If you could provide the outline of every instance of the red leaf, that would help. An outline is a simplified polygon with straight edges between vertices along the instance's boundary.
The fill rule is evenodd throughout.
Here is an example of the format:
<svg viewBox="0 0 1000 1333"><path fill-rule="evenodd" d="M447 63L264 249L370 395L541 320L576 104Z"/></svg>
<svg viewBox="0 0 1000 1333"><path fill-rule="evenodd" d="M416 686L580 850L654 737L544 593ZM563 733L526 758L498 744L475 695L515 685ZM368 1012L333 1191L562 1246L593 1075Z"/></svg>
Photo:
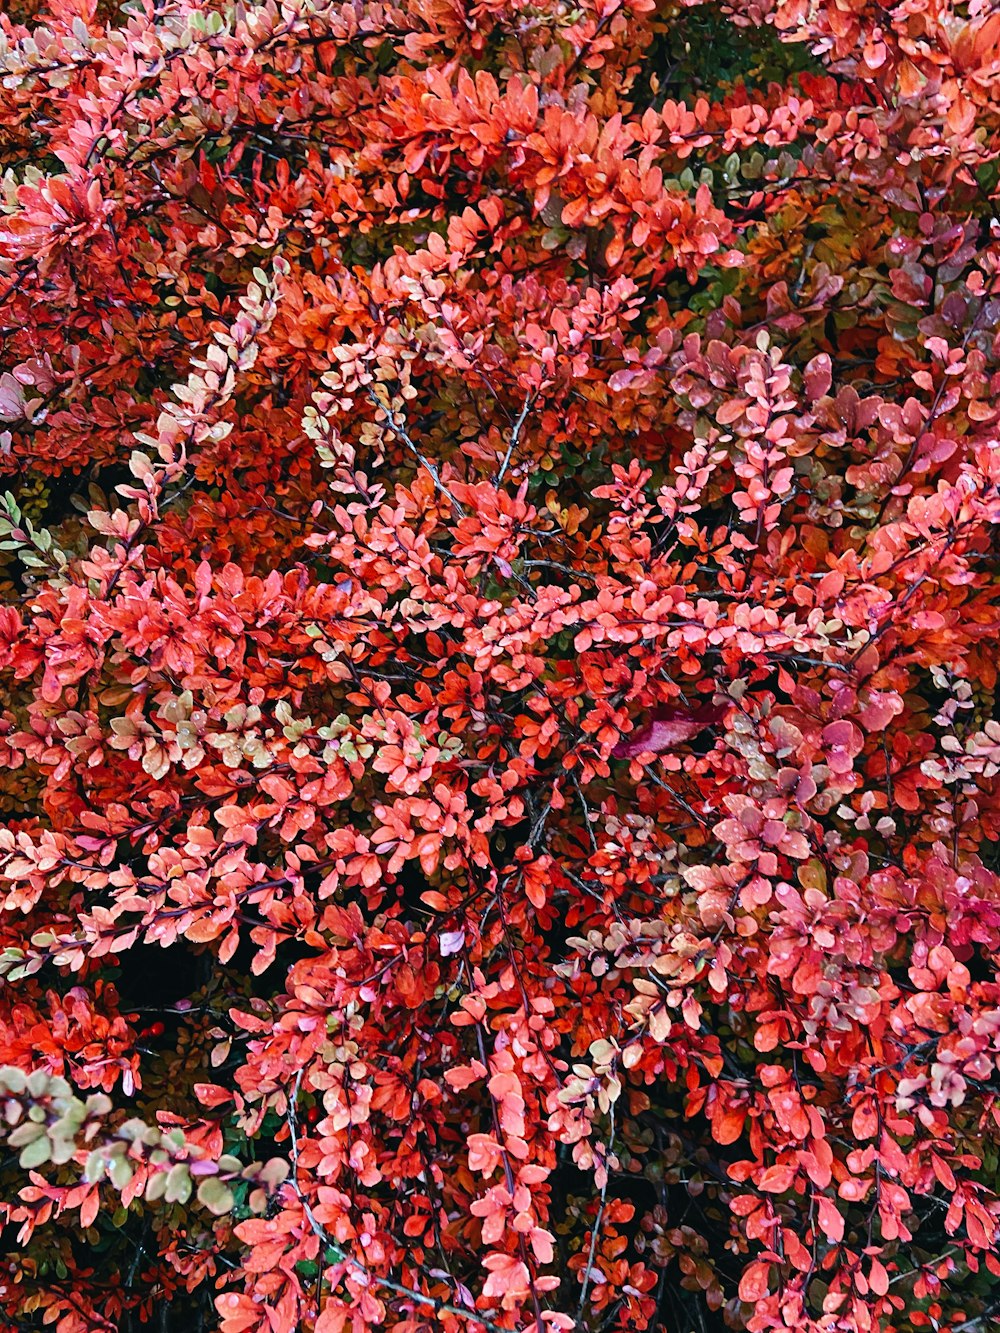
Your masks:
<svg viewBox="0 0 1000 1333"><path fill-rule="evenodd" d="M768 1293L768 1287L769 1265L759 1262L750 1265L745 1271L739 1284L739 1295L741 1300L750 1303L756 1302L764 1298Z"/></svg>
<svg viewBox="0 0 1000 1333"><path fill-rule="evenodd" d="M829 1242L838 1243L844 1238L845 1225L843 1216L830 1199L824 1196L817 1199L817 1206L819 1227Z"/></svg>
<svg viewBox="0 0 1000 1333"><path fill-rule="evenodd" d="M786 1165L775 1165L765 1170L758 1183L758 1187L762 1192L779 1194L786 1192L791 1186L797 1173L794 1166Z"/></svg>

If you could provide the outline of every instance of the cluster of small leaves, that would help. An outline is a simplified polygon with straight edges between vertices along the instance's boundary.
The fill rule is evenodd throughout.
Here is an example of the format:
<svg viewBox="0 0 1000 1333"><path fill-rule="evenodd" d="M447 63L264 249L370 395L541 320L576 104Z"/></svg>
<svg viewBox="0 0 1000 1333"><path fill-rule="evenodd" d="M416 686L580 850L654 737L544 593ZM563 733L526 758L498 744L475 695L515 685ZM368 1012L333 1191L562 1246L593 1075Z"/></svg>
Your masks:
<svg viewBox="0 0 1000 1333"><path fill-rule="evenodd" d="M649 0L20 0L0 13L0 1242L0 1323L67 1333L208 1333L795 1331L806 1333L979 1333L1000 1320L1000 723L996 646L1000 621L1000 17L982 0L736 0L668 5Z"/></svg>

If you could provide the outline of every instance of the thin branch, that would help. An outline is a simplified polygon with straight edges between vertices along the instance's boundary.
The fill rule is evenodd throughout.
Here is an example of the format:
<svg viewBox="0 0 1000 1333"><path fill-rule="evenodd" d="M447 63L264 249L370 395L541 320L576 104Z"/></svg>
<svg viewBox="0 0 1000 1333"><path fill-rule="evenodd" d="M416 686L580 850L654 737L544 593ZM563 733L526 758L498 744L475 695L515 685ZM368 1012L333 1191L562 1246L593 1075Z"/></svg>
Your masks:
<svg viewBox="0 0 1000 1333"><path fill-rule="evenodd" d="M441 479L439 472L435 464L423 455L409 434L405 425L388 406L382 403L373 390L369 390L368 398L384 415L393 433L399 437L417 460L430 475L437 490L461 513L466 512Z"/></svg>
<svg viewBox="0 0 1000 1333"><path fill-rule="evenodd" d="M297 1104L305 1070L300 1069L297 1074L287 1116L291 1142L292 1170L290 1184L314 1233L326 1249L331 1249L371 1285L384 1288L432 1309L439 1314L452 1314L479 1325L490 1333L509 1333L478 1313L426 1295L405 1285L373 1273L354 1257L346 1254L329 1235L316 1217L300 1184L298 1174L299 1151L297 1129Z"/></svg>
<svg viewBox="0 0 1000 1333"><path fill-rule="evenodd" d="M953 1328L949 1333L976 1333L980 1330L985 1330L991 1325L1000 1325L1000 1306L993 1306L978 1316L968 1320Z"/></svg>
<svg viewBox="0 0 1000 1333"><path fill-rule="evenodd" d="M593 1270L597 1247L605 1210L609 1176L608 1161L612 1152L614 1136L614 1110L612 1106L611 1113L611 1124L605 1160L603 1164L604 1177L600 1195L600 1204L592 1231L587 1263L584 1271L582 1288L576 1316L577 1324L582 1320Z"/></svg>
<svg viewBox="0 0 1000 1333"><path fill-rule="evenodd" d="M496 485L499 487L503 480L517 446L530 409L534 400L534 395L527 392L520 414L514 424L506 453L496 480Z"/></svg>

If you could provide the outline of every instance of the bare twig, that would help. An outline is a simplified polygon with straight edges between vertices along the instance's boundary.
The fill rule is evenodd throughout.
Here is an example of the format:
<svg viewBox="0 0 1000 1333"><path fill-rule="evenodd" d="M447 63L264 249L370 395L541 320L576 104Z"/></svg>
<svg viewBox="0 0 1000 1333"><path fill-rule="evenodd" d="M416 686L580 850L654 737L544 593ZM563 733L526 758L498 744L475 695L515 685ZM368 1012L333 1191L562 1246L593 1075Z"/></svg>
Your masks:
<svg viewBox="0 0 1000 1333"><path fill-rule="evenodd" d="M521 411L513 426L506 453L496 479L497 487L501 484L512 459L514 452L518 445L523 428L534 399L533 394L527 392Z"/></svg>
<svg viewBox="0 0 1000 1333"><path fill-rule="evenodd" d="M586 1303L605 1209L609 1176L608 1167L608 1159L612 1153L614 1134L614 1111L612 1106L611 1113L611 1124L605 1160L603 1164L604 1174L598 1211L592 1231L587 1263L584 1270L582 1287L576 1317L578 1324L582 1318Z"/></svg>
<svg viewBox="0 0 1000 1333"><path fill-rule="evenodd" d="M977 1333L981 1330L985 1330L992 1326L1000 1325L1000 1307L995 1306L988 1309L978 1316L966 1321L952 1329L950 1333Z"/></svg>
<svg viewBox="0 0 1000 1333"><path fill-rule="evenodd" d="M422 453L410 435L405 425L390 408L383 403L373 391L369 391L369 399L385 417L392 432L400 438L408 449L429 474L436 488L459 512L464 513L463 508L441 479L440 474L435 464Z"/></svg>

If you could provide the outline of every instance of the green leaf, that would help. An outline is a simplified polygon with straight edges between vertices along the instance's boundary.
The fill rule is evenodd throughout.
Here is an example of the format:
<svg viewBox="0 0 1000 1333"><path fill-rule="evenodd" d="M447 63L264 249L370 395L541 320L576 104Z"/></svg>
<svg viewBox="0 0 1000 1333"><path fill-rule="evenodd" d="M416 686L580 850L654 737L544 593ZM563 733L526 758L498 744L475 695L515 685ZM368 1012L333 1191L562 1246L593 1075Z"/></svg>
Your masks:
<svg viewBox="0 0 1000 1333"><path fill-rule="evenodd" d="M232 1192L229 1187L216 1177L209 1177L202 1181L198 1188L198 1200L209 1211L218 1217L231 1211L234 1200Z"/></svg>
<svg viewBox="0 0 1000 1333"><path fill-rule="evenodd" d="M24 1148L19 1157L19 1165L25 1169L35 1168L49 1161L51 1145L47 1134L44 1133Z"/></svg>
<svg viewBox="0 0 1000 1333"><path fill-rule="evenodd" d="M165 1197L168 1202L186 1203L190 1197L193 1188L188 1165L182 1162L174 1165L166 1176Z"/></svg>

